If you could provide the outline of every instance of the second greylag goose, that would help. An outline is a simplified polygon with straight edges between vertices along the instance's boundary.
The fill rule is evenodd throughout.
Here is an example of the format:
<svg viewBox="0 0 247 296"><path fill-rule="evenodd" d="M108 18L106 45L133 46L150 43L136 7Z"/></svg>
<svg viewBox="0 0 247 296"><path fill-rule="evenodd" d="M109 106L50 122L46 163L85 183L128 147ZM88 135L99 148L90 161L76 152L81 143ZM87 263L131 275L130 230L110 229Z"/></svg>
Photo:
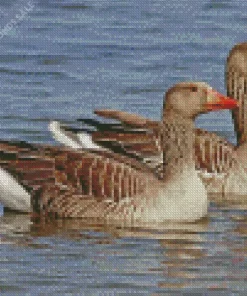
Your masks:
<svg viewBox="0 0 247 296"><path fill-rule="evenodd" d="M42 155L54 159L53 178L34 191L32 195L32 204L35 211L40 213L53 214L59 217L94 217L112 220L125 220L132 223L136 221L145 222L170 220L181 221L194 221L206 215L207 211L207 192L195 169L195 157L194 153L195 137L194 119L199 114L220 109L231 109L237 106L236 101L219 94L205 83L193 83L180 83L171 88L166 94L163 120L160 131L160 136L163 152L164 176L160 179L145 166L128 157L124 157L108 151L67 151L61 148L45 148ZM34 183L27 186L35 188L36 184ZM12 170L17 163L12 163ZM22 183L26 180L22 179Z"/></svg>
<svg viewBox="0 0 247 296"><path fill-rule="evenodd" d="M227 94L233 96L239 101L239 108L232 111L233 118L234 122L234 127L236 132L237 138L237 146L240 146L247 141L247 43L242 43L234 46L230 52L227 61L226 70L226 74Z"/></svg>

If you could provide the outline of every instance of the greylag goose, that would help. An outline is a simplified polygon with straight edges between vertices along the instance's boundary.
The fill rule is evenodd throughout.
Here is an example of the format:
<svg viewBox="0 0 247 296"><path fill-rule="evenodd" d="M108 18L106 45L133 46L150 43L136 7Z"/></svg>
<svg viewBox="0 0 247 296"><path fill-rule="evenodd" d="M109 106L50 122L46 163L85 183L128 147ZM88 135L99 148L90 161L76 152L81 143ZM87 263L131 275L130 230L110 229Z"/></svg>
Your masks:
<svg viewBox="0 0 247 296"><path fill-rule="evenodd" d="M207 192L195 168L194 145L195 145L194 120L197 115L214 110L234 108L238 105L236 101L219 94L205 83L193 83L180 83L169 89L166 95L163 120L160 130L160 136L163 152L163 178L158 178L148 167L133 159L108 151L93 150L69 151L64 148L35 146L19 148L13 144L12 148L12 160L5 156L5 166L13 175L18 177L20 184L31 191L32 207L37 213L53 214L59 217L91 217L144 222L171 220L180 221L194 221L206 215L207 211ZM2 142L2 151L6 152L8 144ZM30 167L35 170L30 174Z"/></svg>

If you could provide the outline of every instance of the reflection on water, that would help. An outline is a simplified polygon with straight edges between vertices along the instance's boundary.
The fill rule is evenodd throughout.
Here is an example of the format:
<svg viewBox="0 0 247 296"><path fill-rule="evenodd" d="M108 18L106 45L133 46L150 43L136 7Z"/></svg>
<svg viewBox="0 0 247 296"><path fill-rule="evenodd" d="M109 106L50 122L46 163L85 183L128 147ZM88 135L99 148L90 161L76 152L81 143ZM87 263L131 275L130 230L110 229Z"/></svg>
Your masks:
<svg viewBox="0 0 247 296"><path fill-rule="evenodd" d="M0 220L1 237L0 254L1 267L0 272L1 291L15 295L27 291L31 293L37 289L49 289L56 295L111 295L119 295L115 293L146 295L178 295L182 290L187 296L191 293L208 293L204 295L224 295L226 291L242 295L247 288L245 282L247 275L247 224L246 211L228 207L221 208L211 205L209 217L197 223L179 224L167 223L161 226L153 225L143 228L125 228L96 224L91 221L75 219L44 221L31 221L30 215L16 215L8 212Z"/></svg>

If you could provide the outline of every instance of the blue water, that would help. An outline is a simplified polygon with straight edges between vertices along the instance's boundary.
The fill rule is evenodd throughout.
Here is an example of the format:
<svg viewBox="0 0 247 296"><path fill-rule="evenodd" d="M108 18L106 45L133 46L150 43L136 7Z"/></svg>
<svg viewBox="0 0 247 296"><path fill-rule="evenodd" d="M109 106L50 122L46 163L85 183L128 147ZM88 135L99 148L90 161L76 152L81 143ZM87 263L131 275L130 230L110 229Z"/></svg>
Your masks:
<svg viewBox="0 0 247 296"><path fill-rule="evenodd" d="M137 113L155 119L160 119L163 95L167 88L176 82L188 80L204 81L225 94L224 71L227 54L235 43L246 41L247 2L242 0L214 1L172 0L124 0L32 1L8 1L0 0L0 86L0 138L43 143L54 143L47 126L50 119L58 119L76 126L78 118L93 117L93 110L97 108L116 108ZM45 227L42 233L32 228L27 217L20 224L18 218L6 215L1 218L0 273L0 295L119 295L193 295L246 295L246 240L245 211L236 214L233 210L221 211L212 205L208 222L198 231L178 230L178 237L168 238L165 230L158 235L152 231L145 233L110 231L106 229L95 230L81 229L81 224L70 228L59 225L51 231ZM230 141L235 142L231 117L229 111L203 115L197 121L197 125L208 130L216 131ZM16 24L10 30L5 28L15 20ZM17 22L16 13L26 14ZM186 239L178 238L185 233ZM28 226L24 229L17 230L24 225Z"/></svg>

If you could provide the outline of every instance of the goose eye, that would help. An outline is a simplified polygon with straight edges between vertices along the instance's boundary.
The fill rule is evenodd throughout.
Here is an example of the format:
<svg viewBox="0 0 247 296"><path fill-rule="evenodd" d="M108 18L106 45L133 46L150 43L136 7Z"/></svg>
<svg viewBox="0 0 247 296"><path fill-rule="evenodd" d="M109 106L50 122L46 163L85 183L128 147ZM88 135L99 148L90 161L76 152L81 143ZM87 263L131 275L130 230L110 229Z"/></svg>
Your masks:
<svg viewBox="0 0 247 296"><path fill-rule="evenodd" d="M197 90L197 87L191 87L191 91L193 92L197 92L198 88Z"/></svg>

